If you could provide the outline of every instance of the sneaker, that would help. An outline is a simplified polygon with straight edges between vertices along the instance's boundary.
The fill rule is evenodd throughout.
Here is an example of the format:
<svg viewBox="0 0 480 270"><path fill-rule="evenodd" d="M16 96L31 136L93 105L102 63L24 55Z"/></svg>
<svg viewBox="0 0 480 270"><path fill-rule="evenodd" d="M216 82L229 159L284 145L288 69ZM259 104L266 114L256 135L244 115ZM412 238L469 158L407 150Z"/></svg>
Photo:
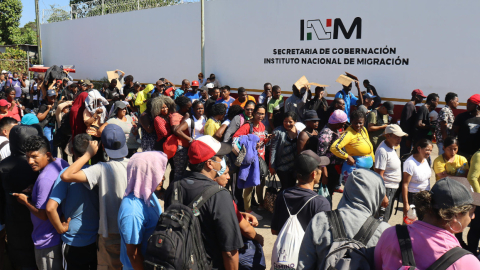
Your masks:
<svg viewBox="0 0 480 270"><path fill-rule="evenodd" d="M258 214L253 211L252 211L248 213L256 217L258 221L264 220L263 219L263 217L262 216Z"/></svg>
<svg viewBox="0 0 480 270"><path fill-rule="evenodd" d="M334 192L341 193L342 193L345 191L341 188L337 189L335 189Z"/></svg>

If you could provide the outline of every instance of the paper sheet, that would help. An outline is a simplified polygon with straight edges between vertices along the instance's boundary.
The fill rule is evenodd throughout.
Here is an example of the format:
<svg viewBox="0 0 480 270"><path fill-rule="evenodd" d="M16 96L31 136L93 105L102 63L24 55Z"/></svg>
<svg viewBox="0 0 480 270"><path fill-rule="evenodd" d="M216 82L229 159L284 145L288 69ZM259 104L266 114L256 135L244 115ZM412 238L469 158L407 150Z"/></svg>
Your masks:
<svg viewBox="0 0 480 270"><path fill-rule="evenodd" d="M117 88L120 89L122 88L122 86L119 80L118 81L119 76L117 72L113 71L106 71L107 73L107 77L109 82L111 82L112 79L117 79Z"/></svg>

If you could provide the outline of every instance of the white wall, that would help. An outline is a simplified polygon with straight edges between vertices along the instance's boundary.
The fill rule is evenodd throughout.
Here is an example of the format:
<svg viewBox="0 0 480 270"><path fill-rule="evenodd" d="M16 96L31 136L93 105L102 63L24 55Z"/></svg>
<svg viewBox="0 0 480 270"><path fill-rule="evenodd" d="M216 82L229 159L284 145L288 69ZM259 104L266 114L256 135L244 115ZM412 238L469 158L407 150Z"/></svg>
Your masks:
<svg viewBox="0 0 480 270"><path fill-rule="evenodd" d="M476 14L480 7L480 1L471 0L459 1L417 1L413 0L395 1L372 0L368 1L300 0L217 0L206 2L206 74L215 73L222 83L235 87L243 86L248 89L261 89L266 81L282 86L283 92L288 92L295 81L305 74L310 81L331 85L328 92L333 94L342 88L335 81L339 74L347 71L356 75L362 80L369 79L383 97L398 99L408 99L412 89L421 88L425 93L438 92L442 100L448 91L458 92L462 103L477 90L469 78L479 73L480 51L476 48L480 42L480 36L476 26L480 24L480 17ZM179 84L183 78L194 79L200 70L200 3L190 4L110 15L42 25L42 34L45 64L75 64L78 71L76 77L98 79L104 76L106 70L121 69L143 82L153 82L160 77L165 77ZM325 26L325 19L341 18L347 30L355 17L362 17L362 39L355 39L355 34L348 40L340 33L339 39L300 41L300 19L311 20L320 19ZM383 48L396 48L396 55L337 55L293 55L275 56L272 49L302 48ZM341 65L264 64L264 59L272 57L342 58ZM409 58L409 65L343 65L343 58L398 58ZM305 27L305 32L311 31Z"/></svg>

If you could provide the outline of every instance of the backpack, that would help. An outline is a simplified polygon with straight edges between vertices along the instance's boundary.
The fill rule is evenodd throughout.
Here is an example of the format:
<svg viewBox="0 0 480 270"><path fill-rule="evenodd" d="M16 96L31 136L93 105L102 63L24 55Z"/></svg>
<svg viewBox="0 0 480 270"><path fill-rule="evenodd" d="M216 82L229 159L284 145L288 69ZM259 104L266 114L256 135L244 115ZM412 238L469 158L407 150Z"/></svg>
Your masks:
<svg viewBox="0 0 480 270"><path fill-rule="evenodd" d="M321 269L330 270L334 269L337 270L357 269L368 270L375 269L373 262L368 258L366 245L375 232L381 221L371 216L367 219L355 236L352 238L347 237L342 219L337 210L325 212L329 222L333 240L329 251L322 264Z"/></svg>
<svg viewBox="0 0 480 270"><path fill-rule="evenodd" d="M417 270L413 252L412 247L411 239L406 225L396 225L396 230L397 236L401 251L402 261L402 265L398 270ZM425 270L445 270L458 260L464 256L472 253L460 247L455 247L445 253L430 266Z"/></svg>
<svg viewBox="0 0 480 270"><path fill-rule="evenodd" d="M144 270L166 270L185 269L200 270L212 268L211 262L207 259L207 256L203 242L200 224L197 216L200 215L199 209L215 194L222 191L227 191L222 186L216 185L208 187L187 206L183 204L182 189L179 184L181 180L174 183L171 205L162 213L156 226L155 230L148 240L144 263Z"/></svg>
<svg viewBox="0 0 480 270"><path fill-rule="evenodd" d="M283 197L289 216L290 216L285 223L279 233L274 245L271 260L272 269L297 269L298 257L305 232L304 232L303 228L298 220L297 216L310 201L319 195L312 196L301 208L296 214L292 215L289 210L285 198L285 191L283 191Z"/></svg>
<svg viewBox="0 0 480 270"><path fill-rule="evenodd" d="M69 119L70 119L70 111L62 116L60 129L59 127L55 129L55 133L53 139L54 146L58 147L64 145L66 145L72 134L72 131Z"/></svg>

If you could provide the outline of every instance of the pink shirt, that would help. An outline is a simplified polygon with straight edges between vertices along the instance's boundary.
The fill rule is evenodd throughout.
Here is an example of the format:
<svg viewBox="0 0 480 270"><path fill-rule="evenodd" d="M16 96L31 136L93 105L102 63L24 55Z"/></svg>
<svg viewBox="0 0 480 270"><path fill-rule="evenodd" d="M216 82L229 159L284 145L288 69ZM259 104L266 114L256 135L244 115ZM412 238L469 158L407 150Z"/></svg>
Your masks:
<svg viewBox="0 0 480 270"><path fill-rule="evenodd" d="M417 269L426 269L445 253L455 247L460 247L460 244L454 235L448 231L421 221L417 221L407 227L412 241L412 246ZM402 265L401 254L395 227L390 227L384 231L377 244L375 251L375 265L377 270L398 270ZM465 255L453 264L446 270L475 269L480 269L480 262L474 255Z"/></svg>

